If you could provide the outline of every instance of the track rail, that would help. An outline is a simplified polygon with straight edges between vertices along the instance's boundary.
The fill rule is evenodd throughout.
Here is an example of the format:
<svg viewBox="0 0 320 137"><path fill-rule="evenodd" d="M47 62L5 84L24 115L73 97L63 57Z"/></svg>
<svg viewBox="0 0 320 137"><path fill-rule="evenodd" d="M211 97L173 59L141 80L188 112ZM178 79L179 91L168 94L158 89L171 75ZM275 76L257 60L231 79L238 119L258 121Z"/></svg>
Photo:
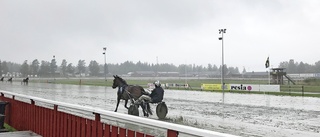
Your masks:
<svg viewBox="0 0 320 137"><path fill-rule="evenodd" d="M167 137L178 137L179 133L196 136L213 137L232 137L235 135L232 135L186 126L140 117L109 111L94 107L83 106L79 105L61 102L30 96L15 93L6 91L0 90L1 95L0 100L8 102L6 113L6 122L18 130L31 130L45 137L49 136L65 136L70 137L74 136L79 137L83 136L102 137L116 136L119 137L147 137L158 136L156 135L151 135L116 126L102 122L101 117L102 116L117 120L123 122L132 124L143 125L150 128L157 129L165 129ZM58 107L67 108L74 111L88 112L94 114L94 119L86 118L65 112L59 111ZM21 98L29 100L31 102L24 102L15 98ZM38 105L39 103L48 104L45 106L54 106L51 108Z"/></svg>

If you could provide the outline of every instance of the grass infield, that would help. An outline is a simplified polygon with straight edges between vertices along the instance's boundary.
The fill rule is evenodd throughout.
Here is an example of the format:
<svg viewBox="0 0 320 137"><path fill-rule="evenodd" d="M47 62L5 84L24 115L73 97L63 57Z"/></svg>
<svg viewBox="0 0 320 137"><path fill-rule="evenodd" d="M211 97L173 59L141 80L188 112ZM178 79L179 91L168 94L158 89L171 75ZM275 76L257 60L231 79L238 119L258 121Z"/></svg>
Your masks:
<svg viewBox="0 0 320 137"><path fill-rule="evenodd" d="M278 95L297 96L320 97L320 82L315 82L311 85L307 83L300 82L298 85L281 85L280 88L281 92L261 92L249 91L251 92L244 91L240 91L228 90L224 92L248 94L261 94ZM44 78L40 79L34 79L29 82L47 83L64 84L79 85L100 86L106 86L111 87L114 79L107 79L107 82L103 79L85 78L74 78L70 79L64 78L66 79L60 78L55 80L47 78L48 79ZM222 82L218 79L188 79L178 78L176 79L160 79L161 83L170 83L185 84L185 83L189 84L190 88L171 88L169 89L184 90L194 90L201 91L201 85L205 83L206 84L219 84ZM129 85L139 85L147 89L147 83L151 83L155 81L155 78L140 78L142 79L134 78L124 78ZM249 80L245 79L231 80L226 79L224 83L245 84L268 84L268 81L264 80ZM218 90L219 91L205 91L208 92L222 92Z"/></svg>

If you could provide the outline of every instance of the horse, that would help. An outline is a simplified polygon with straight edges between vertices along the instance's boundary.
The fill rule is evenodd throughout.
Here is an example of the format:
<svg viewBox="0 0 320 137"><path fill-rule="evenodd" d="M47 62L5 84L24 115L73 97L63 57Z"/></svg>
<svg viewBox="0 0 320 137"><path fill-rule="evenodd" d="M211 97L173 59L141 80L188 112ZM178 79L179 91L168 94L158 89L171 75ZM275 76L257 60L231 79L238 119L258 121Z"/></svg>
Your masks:
<svg viewBox="0 0 320 137"><path fill-rule="evenodd" d="M12 82L13 77L9 77L11 78L8 78L7 82L13 83Z"/></svg>
<svg viewBox="0 0 320 137"><path fill-rule="evenodd" d="M127 105L129 98L131 101L131 103L135 103L133 102L138 99L141 95L146 94L147 94L143 87L136 85L128 85L126 81L120 77L116 75L112 77L114 77L112 88L114 89L118 87L117 98L117 102L115 111L116 113L121 99L125 100L125 104L124 107L128 109ZM144 111L143 112L146 117L148 115L146 114L144 109L145 107L141 104L140 106L142 107Z"/></svg>
<svg viewBox="0 0 320 137"><path fill-rule="evenodd" d="M28 83L29 77L28 77L24 79L23 79L21 83L21 84L25 84L28 85Z"/></svg>
<svg viewBox="0 0 320 137"><path fill-rule="evenodd" d="M4 78L5 77L1 77L0 81L3 82Z"/></svg>

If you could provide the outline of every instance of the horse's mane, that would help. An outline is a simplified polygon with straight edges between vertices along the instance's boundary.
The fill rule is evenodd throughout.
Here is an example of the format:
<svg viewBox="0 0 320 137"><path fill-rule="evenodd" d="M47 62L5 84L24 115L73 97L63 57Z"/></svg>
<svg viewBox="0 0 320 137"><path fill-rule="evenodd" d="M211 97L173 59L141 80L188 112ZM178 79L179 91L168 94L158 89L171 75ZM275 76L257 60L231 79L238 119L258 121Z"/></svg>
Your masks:
<svg viewBox="0 0 320 137"><path fill-rule="evenodd" d="M120 81L125 84L128 85L126 81L120 77L118 75L117 78L119 78Z"/></svg>

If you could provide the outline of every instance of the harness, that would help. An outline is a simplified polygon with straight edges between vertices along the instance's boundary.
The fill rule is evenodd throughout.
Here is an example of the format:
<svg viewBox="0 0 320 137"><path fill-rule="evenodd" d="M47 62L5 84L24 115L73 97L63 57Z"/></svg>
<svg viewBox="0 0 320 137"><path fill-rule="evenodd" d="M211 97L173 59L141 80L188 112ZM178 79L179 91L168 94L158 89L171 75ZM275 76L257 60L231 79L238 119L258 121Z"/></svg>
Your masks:
<svg viewBox="0 0 320 137"><path fill-rule="evenodd" d="M134 103L134 98L132 94L127 90L126 91L126 87L130 86L128 85L121 85L123 86L118 86L118 96L123 96L124 92L127 94L128 94L129 100L132 102L130 103Z"/></svg>
<svg viewBox="0 0 320 137"><path fill-rule="evenodd" d="M122 95L125 90L125 87L126 89L127 85L121 85L123 86L119 86L118 89L118 95Z"/></svg>

